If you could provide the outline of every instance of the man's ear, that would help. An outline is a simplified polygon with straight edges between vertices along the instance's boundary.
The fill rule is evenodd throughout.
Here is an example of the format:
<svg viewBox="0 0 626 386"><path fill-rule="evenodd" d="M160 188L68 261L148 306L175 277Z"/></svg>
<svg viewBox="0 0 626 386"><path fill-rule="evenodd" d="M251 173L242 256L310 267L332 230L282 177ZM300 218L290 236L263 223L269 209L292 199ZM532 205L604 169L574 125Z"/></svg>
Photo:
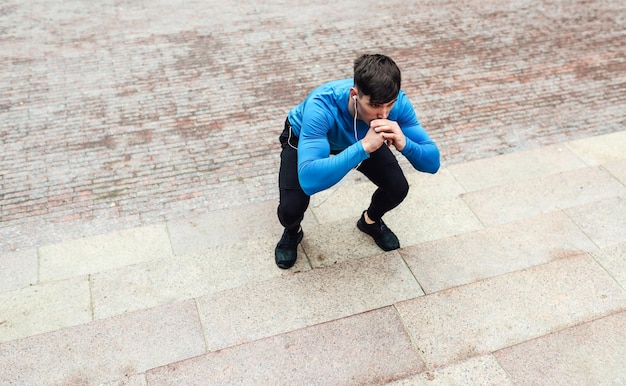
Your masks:
<svg viewBox="0 0 626 386"><path fill-rule="evenodd" d="M353 98L354 96L358 96L358 89L357 91L356 87L351 87L350 92L350 97Z"/></svg>

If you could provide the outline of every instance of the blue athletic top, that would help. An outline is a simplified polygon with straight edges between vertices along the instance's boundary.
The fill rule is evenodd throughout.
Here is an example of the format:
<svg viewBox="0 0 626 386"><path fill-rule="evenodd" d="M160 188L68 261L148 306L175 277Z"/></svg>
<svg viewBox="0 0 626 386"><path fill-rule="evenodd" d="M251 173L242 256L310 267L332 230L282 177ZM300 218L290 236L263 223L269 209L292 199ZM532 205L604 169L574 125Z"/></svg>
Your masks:
<svg viewBox="0 0 626 386"><path fill-rule="evenodd" d="M336 184L352 169L370 156L364 149L360 140L364 137L369 129L368 123L357 119L356 139L353 124L353 117L348 108L350 89L354 84L352 78L334 81L322 85L312 91L303 102L291 109L288 115L293 135L299 137L298 150L298 174L301 187L308 196L326 189ZM407 139L405 148L401 152L417 170L429 173L436 173L440 166L440 154L437 147L420 124L410 101L403 91L399 91L397 101L389 113L388 119L397 122ZM336 155L331 157L331 153Z"/></svg>

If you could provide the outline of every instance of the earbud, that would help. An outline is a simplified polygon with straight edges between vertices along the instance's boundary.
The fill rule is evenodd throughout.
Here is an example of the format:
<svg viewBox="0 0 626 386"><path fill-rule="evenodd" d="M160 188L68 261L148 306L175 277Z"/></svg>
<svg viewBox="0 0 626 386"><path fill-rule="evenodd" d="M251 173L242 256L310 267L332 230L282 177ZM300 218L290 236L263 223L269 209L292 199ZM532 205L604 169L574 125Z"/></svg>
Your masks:
<svg viewBox="0 0 626 386"><path fill-rule="evenodd" d="M358 95L355 95L354 94L353 98L356 102L357 96Z"/></svg>

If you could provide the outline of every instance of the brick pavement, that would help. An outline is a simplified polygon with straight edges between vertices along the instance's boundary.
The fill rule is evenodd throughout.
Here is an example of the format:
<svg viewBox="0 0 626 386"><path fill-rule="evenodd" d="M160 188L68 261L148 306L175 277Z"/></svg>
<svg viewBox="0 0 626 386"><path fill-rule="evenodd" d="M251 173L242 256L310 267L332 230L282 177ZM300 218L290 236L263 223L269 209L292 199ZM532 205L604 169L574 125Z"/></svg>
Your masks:
<svg viewBox="0 0 626 386"><path fill-rule="evenodd" d="M496 2L487 0L407 2L396 0L380 3L357 1L290 4L288 10L283 2L199 1L136 2L28 1L5 0L0 7L0 144L0 253L117 229L155 223L274 198L278 152L277 138L287 110L317 84L330 79L350 76L350 64L359 53L377 51L392 55L403 69L405 91L413 99L423 124L441 148L445 165L624 129L626 68L624 31L626 3L609 1Z"/></svg>

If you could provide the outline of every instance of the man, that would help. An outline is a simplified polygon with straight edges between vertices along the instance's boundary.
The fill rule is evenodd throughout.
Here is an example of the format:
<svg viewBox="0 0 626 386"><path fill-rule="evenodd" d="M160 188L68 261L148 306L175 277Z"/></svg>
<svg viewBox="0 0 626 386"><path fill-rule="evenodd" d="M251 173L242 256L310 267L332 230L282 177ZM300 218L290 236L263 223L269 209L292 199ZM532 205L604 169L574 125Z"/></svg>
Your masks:
<svg viewBox="0 0 626 386"><path fill-rule="evenodd" d="M280 199L278 209L278 217L285 230L275 249L275 261L278 267L285 269L292 267L297 260L297 247L304 235L300 225L312 195L336 184L352 169L356 168L378 187L372 197L370 205L363 213L357 224L358 229L371 236L376 244L386 252L400 247L398 239L382 220L383 215L400 204L408 194L408 183L390 147L392 146L408 159L414 168L422 172L436 173L440 166L440 155L437 147L419 123L411 103L401 88L401 73L395 62L385 55L362 55L354 63L354 78L329 82L313 90L304 101L290 110L280 140L282 148L279 175Z"/></svg>

